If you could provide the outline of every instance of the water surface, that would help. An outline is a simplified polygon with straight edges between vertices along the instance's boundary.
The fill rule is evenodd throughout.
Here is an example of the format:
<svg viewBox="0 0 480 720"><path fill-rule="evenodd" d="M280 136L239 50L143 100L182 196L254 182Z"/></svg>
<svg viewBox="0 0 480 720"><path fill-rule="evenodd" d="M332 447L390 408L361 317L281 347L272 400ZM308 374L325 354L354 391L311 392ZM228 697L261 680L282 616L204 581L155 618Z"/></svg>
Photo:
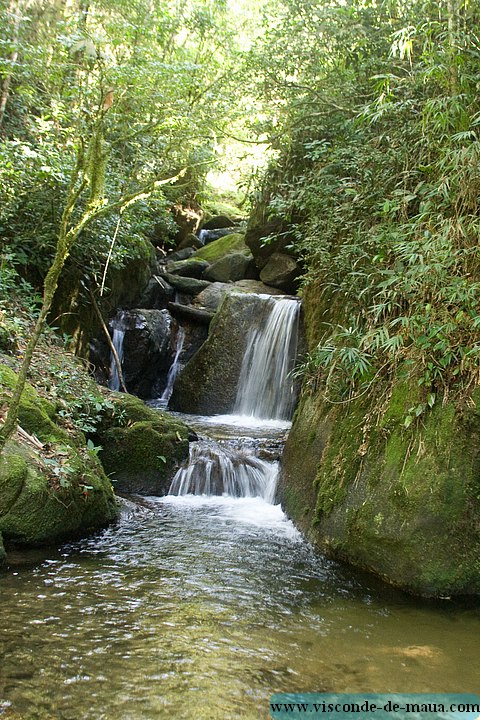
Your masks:
<svg viewBox="0 0 480 720"><path fill-rule="evenodd" d="M0 576L0 707L16 711L22 719L51 718L66 720L117 720L267 718L268 698L273 691L478 692L480 674L479 647L480 609L451 603L421 603L316 555L278 508L260 499L184 497L148 498L140 507L131 503L120 524L92 538L63 548L40 562L18 566Z"/></svg>

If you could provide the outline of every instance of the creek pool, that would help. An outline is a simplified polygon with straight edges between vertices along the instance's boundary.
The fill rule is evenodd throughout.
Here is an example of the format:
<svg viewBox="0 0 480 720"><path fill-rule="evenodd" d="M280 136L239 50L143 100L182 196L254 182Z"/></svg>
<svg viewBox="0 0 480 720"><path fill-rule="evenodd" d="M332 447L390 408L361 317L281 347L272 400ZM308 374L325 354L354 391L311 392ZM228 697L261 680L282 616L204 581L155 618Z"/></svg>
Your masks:
<svg viewBox="0 0 480 720"><path fill-rule="evenodd" d="M420 602L315 554L278 507L257 498L170 497L128 502L120 523L93 537L36 557L28 554L0 575L0 716L33 720L154 720L158 718L213 720L268 718L268 698L273 691L426 692L478 692L480 688L480 607L474 604Z"/></svg>

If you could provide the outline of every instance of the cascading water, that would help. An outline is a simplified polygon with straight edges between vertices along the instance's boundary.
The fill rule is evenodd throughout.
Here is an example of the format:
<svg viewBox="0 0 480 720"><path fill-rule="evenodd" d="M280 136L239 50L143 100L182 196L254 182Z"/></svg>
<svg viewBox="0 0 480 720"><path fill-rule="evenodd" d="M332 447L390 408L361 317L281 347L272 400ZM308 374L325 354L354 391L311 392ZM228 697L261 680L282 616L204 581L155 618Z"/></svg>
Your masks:
<svg viewBox="0 0 480 720"><path fill-rule="evenodd" d="M268 315L265 321L260 327L251 329L247 342L247 350L242 362L234 413L261 419L291 419L295 400L293 383L290 375L294 365L297 349L298 326L300 303L296 299L284 298L267 298L266 303Z"/></svg>
<svg viewBox="0 0 480 720"><path fill-rule="evenodd" d="M116 351L120 365L122 364L123 358L123 345L126 329L125 320L125 316L123 312L119 312L116 318L114 318L110 323L113 331L112 338L112 343ZM120 391L120 379L116 362L113 353L111 353L110 370L110 377L108 386L112 391Z"/></svg>
<svg viewBox="0 0 480 720"><path fill-rule="evenodd" d="M160 403L165 407L167 406L172 394L175 380L182 366L179 359L184 346L185 338L185 330L182 326L178 326L176 338L176 344L174 360L169 370L167 378L166 386L160 398Z"/></svg>
<svg viewBox="0 0 480 720"><path fill-rule="evenodd" d="M290 376L296 356L300 304L296 299L265 296L264 309L257 326L250 331L246 345L247 349L242 364L233 416L217 416L217 421L223 422L223 431L230 426L227 435L238 432L238 415L248 431L262 424L263 428L269 427L269 434L274 433L275 421L285 429L286 424L277 421L288 420L291 416L295 399L293 384ZM248 437L239 443L232 440L219 442L204 437L199 442L191 444L189 462L177 471L168 494L176 496L190 495L217 496L223 495L233 498L256 498L266 503L273 503L278 473L278 463L259 458L255 453L258 449ZM262 439L264 449L272 439Z"/></svg>
<svg viewBox="0 0 480 720"><path fill-rule="evenodd" d="M261 498L267 502L273 502L278 471L278 464L259 459L248 447L233 448L223 445L210 439L205 439L191 445L188 465L178 470L172 482L170 495L227 495L234 498L244 497Z"/></svg>

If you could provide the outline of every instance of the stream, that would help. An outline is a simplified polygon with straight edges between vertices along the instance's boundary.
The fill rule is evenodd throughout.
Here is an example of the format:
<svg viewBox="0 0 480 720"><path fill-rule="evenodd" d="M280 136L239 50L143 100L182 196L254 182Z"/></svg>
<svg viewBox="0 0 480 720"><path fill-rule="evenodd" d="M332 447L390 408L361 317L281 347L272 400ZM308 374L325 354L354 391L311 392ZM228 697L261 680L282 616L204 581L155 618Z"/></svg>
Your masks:
<svg viewBox="0 0 480 720"><path fill-rule="evenodd" d="M192 444L190 463L178 471L167 497L126 498L120 522L95 536L51 550L8 555L12 567L1 575L0 630L0 716L30 720L160 720L268 719L268 701L272 692L478 692L480 609L476 603L419 601L316 553L275 503L275 483L292 404L288 378L290 367L282 355L294 353L295 340L285 313L295 322L297 309L276 303L272 317L276 324L267 341L253 334L244 361L235 411L242 416L184 417L201 438ZM282 398L273 379L281 375ZM286 330L282 341L279 324Z"/></svg>

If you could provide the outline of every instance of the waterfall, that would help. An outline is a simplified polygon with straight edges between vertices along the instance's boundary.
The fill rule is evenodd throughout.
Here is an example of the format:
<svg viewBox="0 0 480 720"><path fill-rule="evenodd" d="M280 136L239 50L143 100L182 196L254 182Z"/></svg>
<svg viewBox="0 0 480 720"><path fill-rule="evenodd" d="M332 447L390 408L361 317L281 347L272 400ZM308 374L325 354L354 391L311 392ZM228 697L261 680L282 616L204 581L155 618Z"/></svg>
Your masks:
<svg viewBox="0 0 480 720"><path fill-rule="evenodd" d="M278 462L257 457L260 450L270 458L268 451L273 447L273 424L290 419L295 401L294 385L291 376L296 356L300 303L296 299L260 295L259 310L246 339L246 350L242 361L233 416L215 416L234 431L237 421L242 421L248 433L248 425L258 428L260 419L264 433L268 426L267 438L263 434L261 440L243 437L240 445L228 438L217 441L205 437L191 444L189 461L176 472L168 494L175 496L193 495L202 496L227 496L233 498L255 498L271 504L274 502L276 483L278 475Z"/></svg>
<svg viewBox="0 0 480 720"><path fill-rule="evenodd" d="M266 302L268 315L264 323L252 328L247 339L247 348L242 363L234 410L234 414L267 419L290 419L294 408L295 397L294 387L290 373L293 369L297 347L298 324L300 304L296 299L284 298L268 298Z"/></svg>
<svg viewBox="0 0 480 720"><path fill-rule="evenodd" d="M185 341L185 330L182 326L178 326L176 338L176 342L175 355L171 366L170 367L167 378L166 386L161 396L160 400L166 408L172 394L175 380L182 366L179 360Z"/></svg>
<svg viewBox="0 0 480 720"><path fill-rule="evenodd" d="M168 494L180 496L189 494L200 495L225 495L236 498L243 497L259 497L270 503L273 501L278 471L278 463L261 460L248 448L231 448L209 439L191 443L189 461L187 466L179 469L173 480Z"/></svg>
<svg viewBox="0 0 480 720"><path fill-rule="evenodd" d="M126 329L124 313L121 310L116 318L112 319L110 323L113 331L112 338L112 343L117 353L118 358L121 366L123 359L123 345ZM120 390L120 379L116 363L112 351L110 362L110 376L108 386L111 390L118 391Z"/></svg>

